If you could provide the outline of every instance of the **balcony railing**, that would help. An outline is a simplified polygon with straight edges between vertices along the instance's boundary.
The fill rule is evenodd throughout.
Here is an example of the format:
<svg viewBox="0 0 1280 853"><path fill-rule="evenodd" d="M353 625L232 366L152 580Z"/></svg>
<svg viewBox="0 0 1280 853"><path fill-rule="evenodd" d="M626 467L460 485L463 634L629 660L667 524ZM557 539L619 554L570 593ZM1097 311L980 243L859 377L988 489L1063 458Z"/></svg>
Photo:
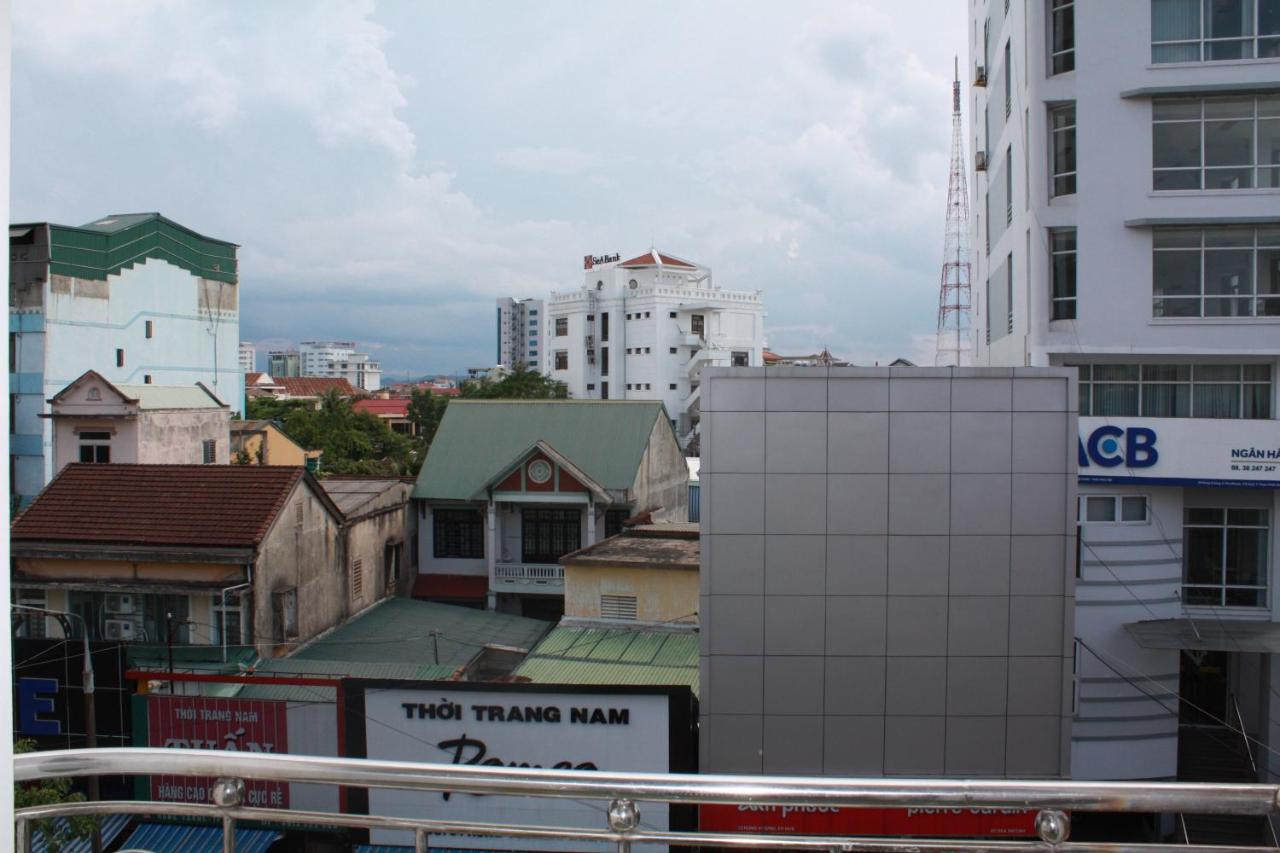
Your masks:
<svg viewBox="0 0 1280 853"><path fill-rule="evenodd" d="M1278 786L1257 784L1156 783L972 780L874 779L640 774L447 765L238 752L141 748L36 752L15 757L14 776L18 782L54 777L166 774L216 777L209 804L150 802L101 802L67 803L25 808L15 813L19 853L29 853L31 822L52 817L111 814L161 815L210 819L223 826L224 851L234 851L235 825L241 821L287 822L312 826L398 830L413 833L417 851L427 851L429 835L458 835L591 842L614 845L622 853L639 843L753 849L781 848L838 851L982 851L1187 850L1187 846L1069 842L1070 812L1188 813L1270 816L1277 811ZM649 830L642 827L637 801L692 804L743 804L826 808L1025 809L1038 811L1035 822L1039 840L991 840L796 836ZM608 804L604 828L497 824L253 808L244 806L245 780L337 784L352 787L595 800Z"/></svg>
<svg viewBox="0 0 1280 853"><path fill-rule="evenodd" d="M564 567L557 564L497 563L494 570L495 586L509 589L523 587L551 587L562 591L564 583Z"/></svg>

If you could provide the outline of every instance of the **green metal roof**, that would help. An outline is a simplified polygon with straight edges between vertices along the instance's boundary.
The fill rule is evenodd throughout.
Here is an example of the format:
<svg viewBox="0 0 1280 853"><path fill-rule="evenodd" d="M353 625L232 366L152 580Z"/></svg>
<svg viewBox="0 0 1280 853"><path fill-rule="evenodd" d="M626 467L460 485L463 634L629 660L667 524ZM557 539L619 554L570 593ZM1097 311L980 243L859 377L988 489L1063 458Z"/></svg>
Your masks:
<svg viewBox="0 0 1280 853"><path fill-rule="evenodd" d="M553 630L526 658L514 674L536 683L553 684L688 686L696 697L699 691L699 639L696 633L631 629L610 629L560 626Z"/></svg>
<svg viewBox="0 0 1280 853"><path fill-rule="evenodd" d="M282 658L262 660L255 668L256 675L330 676L421 681L440 681L450 679L456 670L457 666L426 664L319 660L313 659ZM289 685L259 685L249 684L242 687L236 695L243 699L264 699L292 702L335 702L335 689L321 686Z"/></svg>
<svg viewBox="0 0 1280 853"><path fill-rule="evenodd" d="M335 661L448 666L450 671L468 663L488 644L530 650L549 628L550 622L464 607L402 598L392 598L372 607L315 641L299 649L290 659L304 661Z"/></svg>
<svg viewBox="0 0 1280 853"><path fill-rule="evenodd" d="M222 403L205 390L197 385L185 386L176 386L120 384L113 386L128 398L138 400L140 410L181 409L208 409L227 405Z"/></svg>
<svg viewBox="0 0 1280 853"><path fill-rule="evenodd" d="M111 215L79 227L50 224L50 272L54 274L101 280L147 258L165 260L200 277L232 283L237 283L236 244L204 236L157 213Z"/></svg>
<svg viewBox="0 0 1280 853"><path fill-rule="evenodd" d="M456 400L450 403L419 474L412 497L445 500L469 500L539 440L545 441L606 490L625 490L632 485L656 418L667 419L661 401L544 400Z"/></svg>

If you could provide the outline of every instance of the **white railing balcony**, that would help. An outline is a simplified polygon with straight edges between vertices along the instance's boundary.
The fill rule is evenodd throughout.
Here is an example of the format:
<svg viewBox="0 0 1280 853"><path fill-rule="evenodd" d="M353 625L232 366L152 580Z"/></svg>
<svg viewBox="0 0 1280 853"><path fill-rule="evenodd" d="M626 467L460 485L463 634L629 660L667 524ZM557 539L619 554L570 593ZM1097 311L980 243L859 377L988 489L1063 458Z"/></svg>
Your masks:
<svg viewBox="0 0 1280 853"><path fill-rule="evenodd" d="M471 766L211 750L110 748L28 753L15 757L13 779L20 782L59 777L166 775L213 777L209 804L129 801L59 803L23 808L14 813L18 852L30 853L32 824L50 818L116 814L182 817L221 823L224 853L234 852L236 825L249 820L311 826L399 830L414 838L414 849L426 853L433 836L463 835L548 842L588 842L627 853L637 844L755 850L874 851L1173 851L1193 849L1180 845L1070 841L1070 812L1144 813L1275 816L1280 786L1255 784L786 777L638 773ZM642 821L645 802L694 805L727 804L786 807L810 811L844 808L905 808L927 810L1013 809L1034 811L1036 838L988 840L851 836L831 837L650 829ZM340 785L346 787L511 796L599 802L600 827L512 824L246 807L246 782L253 780ZM1221 847L1214 850L1263 850L1267 847Z"/></svg>
<svg viewBox="0 0 1280 853"><path fill-rule="evenodd" d="M496 590L509 591L524 589L531 592L564 591L564 567L556 564L508 563L496 563L494 573L494 586Z"/></svg>

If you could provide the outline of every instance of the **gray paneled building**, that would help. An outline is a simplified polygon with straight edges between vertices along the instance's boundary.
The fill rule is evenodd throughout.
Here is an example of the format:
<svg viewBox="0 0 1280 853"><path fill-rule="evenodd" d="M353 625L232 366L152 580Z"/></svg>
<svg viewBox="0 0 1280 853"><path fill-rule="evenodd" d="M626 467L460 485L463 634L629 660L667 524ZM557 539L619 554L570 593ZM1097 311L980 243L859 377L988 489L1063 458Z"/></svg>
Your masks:
<svg viewBox="0 0 1280 853"><path fill-rule="evenodd" d="M701 677L702 771L846 775L1059 776L1068 774L1072 685L1076 444L1075 371L1049 368L810 368L710 369L703 373Z"/></svg>

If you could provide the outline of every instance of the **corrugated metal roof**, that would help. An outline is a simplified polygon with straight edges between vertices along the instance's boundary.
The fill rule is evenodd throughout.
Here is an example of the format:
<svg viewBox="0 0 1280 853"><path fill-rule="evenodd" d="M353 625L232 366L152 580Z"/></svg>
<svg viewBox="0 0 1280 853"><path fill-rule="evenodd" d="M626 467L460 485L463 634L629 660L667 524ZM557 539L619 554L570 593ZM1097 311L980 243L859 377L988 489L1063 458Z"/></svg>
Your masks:
<svg viewBox="0 0 1280 853"><path fill-rule="evenodd" d="M526 658L514 674L535 683L558 684L689 686L696 697L699 691L699 639L696 633L634 629L605 629L561 626L553 630Z"/></svg>
<svg viewBox="0 0 1280 853"><path fill-rule="evenodd" d="M624 490L632 485L656 418L667 419L660 401L534 400L456 400L449 405L418 478L413 497L448 500L469 500L493 478L541 439L607 490Z"/></svg>
<svg viewBox="0 0 1280 853"><path fill-rule="evenodd" d="M116 384L115 387L128 398L137 399L141 410L177 409L207 409L227 406L198 385L178 386L123 384Z"/></svg>
<svg viewBox="0 0 1280 853"><path fill-rule="evenodd" d="M112 214L79 227L50 224L50 271L55 274L102 280L147 259L163 260L202 278L237 283L236 244L202 235L157 213Z"/></svg>
<svg viewBox="0 0 1280 853"><path fill-rule="evenodd" d="M254 670L257 675L275 675L326 676L421 681L448 681L459 667L453 665L319 660L315 659L281 658L261 661ZM236 696L242 699L257 699L293 702L335 702L335 689L320 686L251 684L243 685Z"/></svg>
<svg viewBox="0 0 1280 853"><path fill-rule="evenodd" d="M99 826L102 844L105 848L122 832L132 819L131 815L107 815L102 818ZM80 838L65 844L60 848L60 853L90 853L92 846L91 838ZM49 844L43 833L37 829L32 833L30 849L31 853L46 853L49 849ZM66 827L68 823L65 817L54 818L55 824Z"/></svg>
<svg viewBox="0 0 1280 853"><path fill-rule="evenodd" d="M143 823L137 828L124 843L121 849L150 851L154 853L221 853L223 849L222 828L217 826L197 826L182 824ZM284 836L279 831L242 828L237 828L235 832L235 848L238 853L263 853L276 841Z"/></svg>
<svg viewBox="0 0 1280 853"><path fill-rule="evenodd" d="M291 655L292 660L342 661L458 666L468 664L487 644L529 650L551 627L549 622L511 615L451 605L393 597L371 608Z"/></svg>

